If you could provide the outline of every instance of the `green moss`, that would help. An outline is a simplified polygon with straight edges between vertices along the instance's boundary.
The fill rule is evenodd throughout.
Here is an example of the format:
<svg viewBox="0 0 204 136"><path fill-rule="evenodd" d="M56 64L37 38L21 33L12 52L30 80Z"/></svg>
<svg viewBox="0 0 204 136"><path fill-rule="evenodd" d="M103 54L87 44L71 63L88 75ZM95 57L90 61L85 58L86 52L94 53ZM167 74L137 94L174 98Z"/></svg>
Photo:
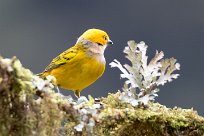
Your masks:
<svg viewBox="0 0 204 136"><path fill-rule="evenodd" d="M104 126L109 126L109 134L114 133L114 134L123 135L130 135L128 130L131 130L131 134L134 135L164 135L168 133L169 134L176 135L176 131L180 132L180 131L184 130L187 132L193 131L193 129L199 129L200 133L204 133L204 129L200 129L204 124L204 119L201 117L197 116L196 112L192 110L188 110L177 108L173 109L167 108L157 103L150 103L148 108L135 108L130 105L127 104L119 104L118 99L118 94L110 94L108 97L103 99L105 104L109 103L111 105L105 105L109 108L105 108L100 114L101 118L109 117L108 119L104 119ZM188 128L191 126L197 126L194 128ZM125 109L124 105L128 106ZM117 108L112 108L115 106ZM99 131L103 132L103 130Z"/></svg>
<svg viewBox="0 0 204 136"><path fill-rule="evenodd" d="M136 108L129 104L119 100L120 92L114 94L110 94L106 97L100 99L101 101L96 103L100 104L100 108L94 108L95 101L93 97L89 96L88 100L85 104L77 105L75 101L71 101L67 98L56 93L49 87L44 88L44 90L38 90L33 84L33 77L35 77L30 71L22 67L19 61L15 58L6 61L0 58L0 136L21 136L26 135L33 136L37 135L46 136L84 135L90 135L90 131L86 131L84 127L83 132L78 132L73 128L79 124L82 119L81 109L86 110L93 109L97 112L93 114L89 114L83 117L95 119L95 125L93 131L93 135L98 135L129 136L133 135L134 136L147 135L147 136L184 135L200 136L204 134L204 118L199 116L196 112L191 109L187 109L175 108L171 109L157 103L149 103L148 107L144 107Z"/></svg>
<svg viewBox="0 0 204 136"><path fill-rule="evenodd" d="M61 119L61 112L58 108L57 104L50 103L50 98L46 98L39 100L34 99L36 89L32 87L32 80L33 74L27 69L23 68L20 62L15 58L6 61L1 58L0 61L0 76L2 80L0 84L0 125L0 135L5 136L12 135L10 136L18 135L16 136L30 135L34 135L38 134L43 136L44 135L56 135L56 129L60 127Z"/></svg>

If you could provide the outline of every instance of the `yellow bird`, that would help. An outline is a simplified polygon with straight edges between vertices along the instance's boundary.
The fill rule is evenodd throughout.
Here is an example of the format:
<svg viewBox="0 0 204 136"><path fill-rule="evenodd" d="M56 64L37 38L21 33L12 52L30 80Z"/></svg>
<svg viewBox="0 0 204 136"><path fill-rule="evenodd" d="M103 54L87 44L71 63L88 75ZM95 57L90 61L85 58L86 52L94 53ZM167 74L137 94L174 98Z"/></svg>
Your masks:
<svg viewBox="0 0 204 136"><path fill-rule="evenodd" d="M80 93L83 89L87 87L93 83L104 73L106 61L105 62L104 52L107 46L108 45L113 44L108 35L105 31L98 29L90 29L86 31L85 31L78 39L75 45L72 47L68 49L52 60L51 62L42 73L38 75L44 78L49 75L55 76L56 80L56 85L61 88L63 88L69 90L73 90L75 94L75 96L80 97Z"/></svg>

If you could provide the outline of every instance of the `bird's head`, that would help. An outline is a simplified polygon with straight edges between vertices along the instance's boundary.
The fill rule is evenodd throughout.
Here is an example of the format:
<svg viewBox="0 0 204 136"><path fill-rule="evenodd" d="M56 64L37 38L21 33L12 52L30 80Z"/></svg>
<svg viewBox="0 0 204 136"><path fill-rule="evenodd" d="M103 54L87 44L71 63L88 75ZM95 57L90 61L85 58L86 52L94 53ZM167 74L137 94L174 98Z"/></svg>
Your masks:
<svg viewBox="0 0 204 136"><path fill-rule="evenodd" d="M81 39L85 40L95 43L96 43L100 46L109 45L114 43L110 40L110 39L108 35L105 31L98 29L92 28L94 29L89 29L82 34L79 38L78 40L83 40Z"/></svg>

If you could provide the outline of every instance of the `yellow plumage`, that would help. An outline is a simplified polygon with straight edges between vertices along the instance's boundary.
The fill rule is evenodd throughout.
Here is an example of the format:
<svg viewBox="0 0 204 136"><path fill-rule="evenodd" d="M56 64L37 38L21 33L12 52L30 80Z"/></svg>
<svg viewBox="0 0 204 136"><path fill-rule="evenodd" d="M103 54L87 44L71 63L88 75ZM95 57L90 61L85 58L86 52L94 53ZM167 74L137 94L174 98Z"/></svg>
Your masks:
<svg viewBox="0 0 204 136"><path fill-rule="evenodd" d="M38 75L42 76L40 77L45 77L49 75L53 75L56 79L57 85L58 86L65 89L72 90L74 91L76 96L80 98L80 91L87 87L96 81L104 72L105 68L105 64L104 51L106 47L108 44L112 44L112 42L106 32L103 31L98 29L89 29L80 36L77 41L75 45L69 49L65 51L55 58L52 61L46 68L45 71Z"/></svg>

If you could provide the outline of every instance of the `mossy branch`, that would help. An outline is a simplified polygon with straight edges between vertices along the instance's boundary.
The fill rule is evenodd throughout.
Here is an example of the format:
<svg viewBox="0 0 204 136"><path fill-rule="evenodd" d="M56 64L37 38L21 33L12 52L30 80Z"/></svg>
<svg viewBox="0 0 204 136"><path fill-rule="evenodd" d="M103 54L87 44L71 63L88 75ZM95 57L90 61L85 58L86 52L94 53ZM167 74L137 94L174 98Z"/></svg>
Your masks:
<svg viewBox="0 0 204 136"><path fill-rule="evenodd" d="M119 99L121 92L120 91L114 94L110 94L106 97L96 101L90 95L88 100L82 97L80 100L76 101L62 95L55 93L49 81L45 81L37 77L30 72L30 70L23 68L19 60L15 58L9 59L4 59L0 56L0 135L5 136L21 136L25 135L34 136L38 135L43 136L87 135L96 135L100 136L104 135L131 136L143 136L141 135L154 136L200 136L204 135L204 118L198 115L197 112L192 109L187 109L175 108L171 109L157 103L149 103L147 107L134 107L130 104L124 102ZM43 83L43 87L41 89L35 82ZM75 130L80 130L80 126L82 130L81 132ZM83 127L79 125L84 125Z"/></svg>

